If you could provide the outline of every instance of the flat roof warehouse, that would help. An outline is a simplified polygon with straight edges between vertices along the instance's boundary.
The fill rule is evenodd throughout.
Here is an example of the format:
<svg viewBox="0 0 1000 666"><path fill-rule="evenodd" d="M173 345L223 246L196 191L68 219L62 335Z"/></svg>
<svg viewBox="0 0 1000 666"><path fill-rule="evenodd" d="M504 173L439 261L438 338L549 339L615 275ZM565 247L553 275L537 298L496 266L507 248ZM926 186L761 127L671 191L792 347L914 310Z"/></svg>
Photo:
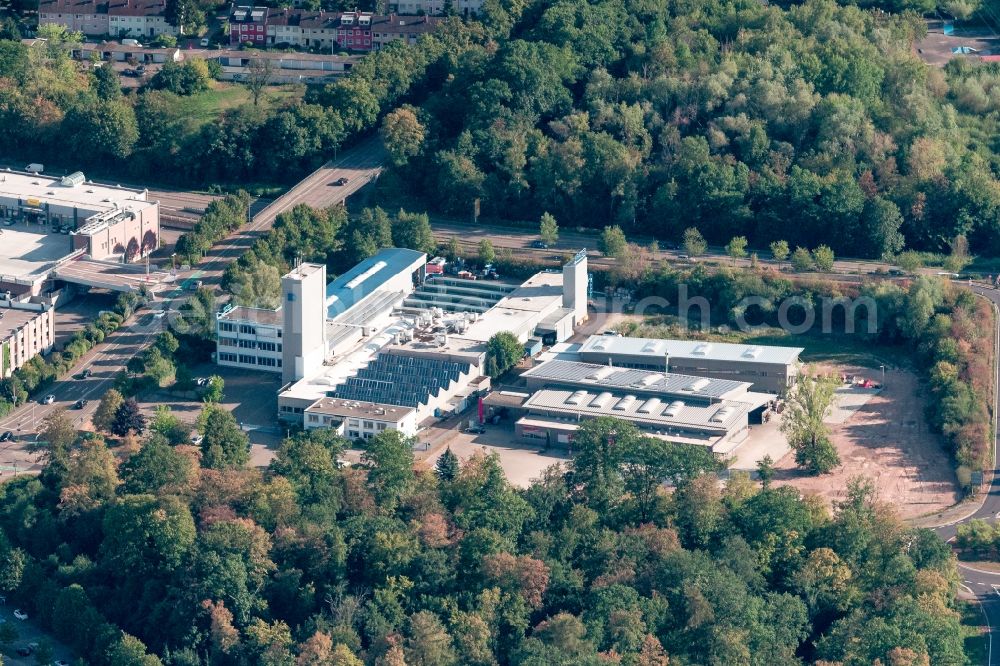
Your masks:
<svg viewBox="0 0 1000 666"><path fill-rule="evenodd" d="M603 352L615 354L656 357L668 355L672 358L708 359L720 361L783 364L795 363L804 349L795 347L770 346L699 341L695 340L671 340L629 337L607 336L593 336L583 343L579 350L580 354Z"/></svg>
<svg viewBox="0 0 1000 666"><path fill-rule="evenodd" d="M101 212L134 203L152 205L147 199L147 191L114 186L101 185L82 180L82 174L77 178L70 177L58 178L36 174L8 170L0 171L0 196L4 195L18 198L30 204L34 201L85 209L97 212Z"/></svg>

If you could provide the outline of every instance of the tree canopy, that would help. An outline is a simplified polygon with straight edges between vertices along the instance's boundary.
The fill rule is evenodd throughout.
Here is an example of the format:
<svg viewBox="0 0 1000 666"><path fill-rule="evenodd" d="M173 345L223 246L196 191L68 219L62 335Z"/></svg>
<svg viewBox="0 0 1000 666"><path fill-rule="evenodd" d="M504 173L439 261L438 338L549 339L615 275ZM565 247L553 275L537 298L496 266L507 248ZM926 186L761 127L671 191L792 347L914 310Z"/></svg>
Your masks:
<svg viewBox="0 0 1000 666"><path fill-rule="evenodd" d="M962 636L953 602L957 572L947 546L928 531L908 527L875 499L872 484L856 479L833 512L788 488L759 488L739 475L720 485L715 457L703 447L673 444L645 435L626 422L605 418L582 422L572 461L549 469L524 489L509 484L496 454L476 453L460 463L449 455L436 471L414 469L412 441L391 430L365 441L363 465L342 468L335 461L346 443L331 430L309 430L285 440L267 470L220 464L226 448L216 440L210 450L171 444L154 431L122 463L100 442L86 442L70 430L67 456L50 460L39 477L21 476L0 486L0 590L82 658L100 666L133 663L388 664L603 664L611 657L631 664L702 663L799 664L823 661L850 664L892 663L903 654L913 663L963 663ZM208 406L204 437L209 438L218 408Z"/></svg>

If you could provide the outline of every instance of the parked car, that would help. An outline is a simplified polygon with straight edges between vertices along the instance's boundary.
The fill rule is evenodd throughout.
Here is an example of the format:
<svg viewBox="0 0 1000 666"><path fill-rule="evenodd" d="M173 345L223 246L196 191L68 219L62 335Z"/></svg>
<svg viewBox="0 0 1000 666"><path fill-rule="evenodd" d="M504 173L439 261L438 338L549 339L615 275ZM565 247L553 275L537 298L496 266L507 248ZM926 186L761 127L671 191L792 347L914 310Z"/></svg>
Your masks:
<svg viewBox="0 0 1000 666"><path fill-rule="evenodd" d="M88 368L89 369L84 369L80 374L80 379L85 379L89 378L92 374L92 370Z"/></svg>
<svg viewBox="0 0 1000 666"><path fill-rule="evenodd" d="M28 614L24 612L17 608L13 613L14 617L19 620L24 621L28 619Z"/></svg>
<svg viewBox="0 0 1000 666"><path fill-rule="evenodd" d="M200 41L200 46L204 48L209 47L210 45L210 39L208 38L202 38Z"/></svg>
<svg viewBox="0 0 1000 666"><path fill-rule="evenodd" d="M11 219L6 219L4 220L3 221L3 225L9 227L14 225L15 221Z"/></svg>
<svg viewBox="0 0 1000 666"><path fill-rule="evenodd" d="M192 444L196 446L200 446L200 445L203 441L204 437L202 435L196 434L191 436L191 440Z"/></svg>
<svg viewBox="0 0 1000 666"><path fill-rule="evenodd" d="M78 399L74 404L73 408L79 410L84 409L88 403L88 400L84 399Z"/></svg>
<svg viewBox="0 0 1000 666"><path fill-rule="evenodd" d="M346 185L349 181L349 179L345 177L341 177L331 183L331 186L341 186Z"/></svg>
<svg viewBox="0 0 1000 666"><path fill-rule="evenodd" d="M188 285L188 290L195 291L203 286L203 280L192 280Z"/></svg>
<svg viewBox="0 0 1000 666"><path fill-rule="evenodd" d="M4 442L11 441L14 437L13 432L8 430L3 433L0 437L0 442Z"/></svg>
<svg viewBox="0 0 1000 666"><path fill-rule="evenodd" d="M42 399L41 404L46 404L44 405L53 404L55 400L55 396L52 394L48 394Z"/></svg>
<svg viewBox="0 0 1000 666"><path fill-rule="evenodd" d="M543 241L539 240L534 240L536 241L532 241L531 246L532 248L541 249L548 249L548 245Z"/></svg>
<svg viewBox="0 0 1000 666"><path fill-rule="evenodd" d="M476 434L482 434L486 432L486 428L481 425L478 425L467 428L466 432Z"/></svg>
<svg viewBox="0 0 1000 666"><path fill-rule="evenodd" d="M30 656L34 651L30 646L24 646L16 649L16 651L19 656L26 657Z"/></svg>

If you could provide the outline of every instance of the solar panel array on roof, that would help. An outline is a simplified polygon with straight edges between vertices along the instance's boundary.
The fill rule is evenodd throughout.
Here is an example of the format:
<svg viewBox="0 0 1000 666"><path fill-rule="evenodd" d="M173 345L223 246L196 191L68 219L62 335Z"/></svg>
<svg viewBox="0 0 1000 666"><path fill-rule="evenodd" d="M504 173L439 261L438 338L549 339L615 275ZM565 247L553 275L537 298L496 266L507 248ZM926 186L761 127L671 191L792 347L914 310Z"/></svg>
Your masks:
<svg viewBox="0 0 1000 666"><path fill-rule="evenodd" d="M340 399L373 402L410 407L417 407L428 402L428 398L438 396L442 389L446 389L472 368L470 364L429 358L389 354L381 354L366 367L360 370L356 376L349 378L332 393L331 397Z"/></svg>

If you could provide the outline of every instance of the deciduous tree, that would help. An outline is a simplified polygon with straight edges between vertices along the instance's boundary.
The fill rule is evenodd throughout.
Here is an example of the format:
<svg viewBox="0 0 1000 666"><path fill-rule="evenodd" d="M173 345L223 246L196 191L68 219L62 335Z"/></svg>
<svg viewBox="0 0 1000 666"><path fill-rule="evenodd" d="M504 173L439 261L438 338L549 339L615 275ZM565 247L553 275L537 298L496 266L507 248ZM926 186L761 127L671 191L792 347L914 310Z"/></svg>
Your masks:
<svg viewBox="0 0 1000 666"><path fill-rule="evenodd" d="M830 438L829 428L823 421L832 405L836 384L831 378L802 375L796 385L786 396L786 405L781 426L782 431L788 438L790 444L795 451L796 463L813 474L822 474L830 471L840 463L839 456Z"/></svg>

